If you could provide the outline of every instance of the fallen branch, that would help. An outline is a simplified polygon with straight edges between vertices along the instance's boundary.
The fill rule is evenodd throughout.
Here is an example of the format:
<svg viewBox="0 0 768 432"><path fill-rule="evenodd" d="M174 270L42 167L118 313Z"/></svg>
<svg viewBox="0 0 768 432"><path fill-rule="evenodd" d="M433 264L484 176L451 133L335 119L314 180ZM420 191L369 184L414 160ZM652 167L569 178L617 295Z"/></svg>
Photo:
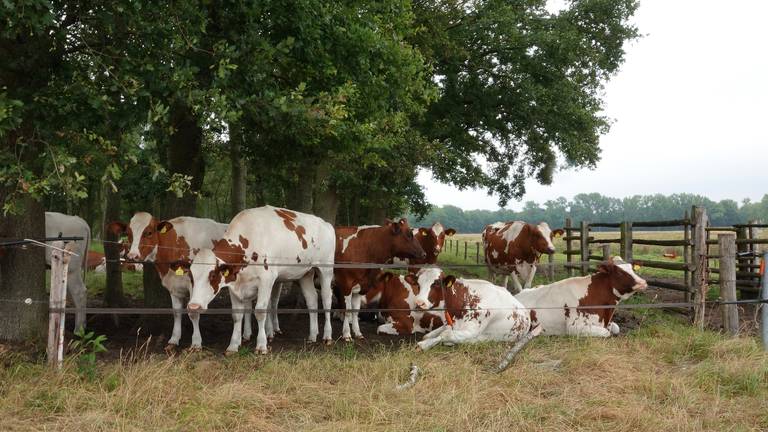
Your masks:
<svg viewBox="0 0 768 432"><path fill-rule="evenodd" d="M542 329L541 325L537 325L537 326L533 328L525 335L519 340L516 343L507 353L497 367L495 372L500 373L507 369L515 356L516 356L518 352L522 350L533 338L541 333Z"/></svg>
<svg viewBox="0 0 768 432"><path fill-rule="evenodd" d="M410 368L410 375L408 381L402 384L396 386L396 390L405 390L415 385L421 371L419 367L414 364L412 364Z"/></svg>

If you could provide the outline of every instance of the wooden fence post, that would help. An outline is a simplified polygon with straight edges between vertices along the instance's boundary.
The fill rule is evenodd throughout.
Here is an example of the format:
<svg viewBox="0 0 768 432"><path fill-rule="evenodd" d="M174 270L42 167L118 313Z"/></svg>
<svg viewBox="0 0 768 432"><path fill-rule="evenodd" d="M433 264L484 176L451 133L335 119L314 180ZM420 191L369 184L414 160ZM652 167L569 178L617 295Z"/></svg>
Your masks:
<svg viewBox="0 0 768 432"><path fill-rule="evenodd" d="M456 240L455 245L455 254L458 258L459 254L459 245L458 240Z"/></svg>
<svg viewBox="0 0 768 432"><path fill-rule="evenodd" d="M480 262L480 242L476 242L476 264L479 264Z"/></svg>
<svg viewBox="0 0 768 432"><path fill-rule="evenodd" d="M580 245L581 267L581 272L582 276L589 274L589 223L585 221L581 221L580 228Z"/></svg>
<svg viewBox="0 0 768 432"><path fill-rule="evenodd" d="M547 273L548 281L550 282L554 282L554 254L548 254L548 266Z"/></svg>
<svg viewBox="0 0 768 432"><path fill-rule="evenodd" d="M632 237L633 237L632 228L632 221L626 221L621 223L620 228L620 250L622 258L627 262L633 262L633 254L632 250L633 246Z"/></svg>
<svg viewBox="0 0 768 432"><path fill-rule="evenodd" d="M687 209L684 215L684 220L688 222L684 227L684 236L683 257L684 263L690 266L691 264L690 246L691 238L690 232L691 228L689 216ZM687 267L684 271L684 285L688 287L684 293L684 302L690 302L691 298L691 294L690 290L691 282L690 268Z"/></svg>
<svg viewBox="0 0 768 432"><path fill-rule="evenodd" d="M606 261L610 259L610 248L611 248L610 244L605 244L603 245L602 246L602 256L604 261Z"/></svg>
<svg viewBox="0 0 768 432"><path fill-rule="evenodd" d="M464 246L464 258L465 262L467 260L468 242L465 241Z"/></svg>
<svg viewBox="0 0 768 432"><path fill-rule="evenodd" d="M66 293L68 266L70 259L70 254L63 251L64 245L64 241L56 241L51 244L54 248L51 253L51 283L49 301L49 309L61 309L65 308L66 302ZM63 361L63 345L65 316L65 312L56 312L54 313L49 313L49 319L47 349L47 353L48 365L60 369Z"/></svg>
<svg viewBox="0 0 768 432"><path fill-rule="evenodd" d="M720 268L719 278L720 292L721 298L726 302L736 301L736 235L733 233L718 234L718 240ZM733 304L726 304L721 306L723 318L723 329L731 336L737 336L739 332L739 318L737 305Z"/></svg>
<svg viewBox="0 0 768 432"><path fill-rule="evenodd" d="M573 270L571 266L572 260L572 254L570 253L572 250L572 242L571 238L572 234L572 222L571 218L566 218L564 226L566 247L566 272L568 277L573 277Z"/></svg>
<svg viewBox="0 0 768 432"><path fill-rule="evenodd" d="M708 260L706 256L706 227L708 222L708 218L705 208L695 207L693 215L694 220L693 235L694 242L692 254L692 261L693 265L692 274L692 280L694 292L695 305L694 312L694 325L698 326L700 329L704 329L706 297L708 288Z"/></svg>

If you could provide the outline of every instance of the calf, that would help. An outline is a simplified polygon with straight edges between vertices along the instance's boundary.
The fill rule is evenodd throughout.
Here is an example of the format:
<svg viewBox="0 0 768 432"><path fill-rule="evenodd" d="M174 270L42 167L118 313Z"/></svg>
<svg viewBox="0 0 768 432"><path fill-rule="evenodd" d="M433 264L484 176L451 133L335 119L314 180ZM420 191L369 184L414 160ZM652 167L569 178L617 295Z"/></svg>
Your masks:
<svg viewBox="0 0 768 432"><path fill-rule="evenodd" d="M91 235L90 227L82 218L54 212L45 212L45 237L55 237L60 236L81 237L85 240L76 240L72 251L78 256L72 255L69 261L67 279L67 291L76 308L75 329L79 329L85 327L85 312L81 310L86 307L86 288L84 280L84 274L86 267ZM51 263L51 248L45 248L45 260L49 267Z"/></svg>
<svg viewBox="0 0 768 432"><path fill-rule="evenodd" d="M323 307L326 311L323 341L332 342L330 312L332 296L331 287L335 246L335 235L333 226L315 216L268 206L241 211L233 218L222 238L210 249L201 250L192 261L191 270L194 286L188 308L191 316L206 308L222 287L228 286L233 308L238 309L245 307L256 299L255 315L258 322L257 353L267 353L267 327L270 323L265 311L270 304L274 287L279 287L275 282L299 281L309 309L317 309L317 294L313 282L314 274L319 274ZM241 342L241 322L243 314L232 314L235 321L231 340L227 353L237 352ZM310 313L310 328L308 340L314 343L318 334L317 312Z"/></svg>
<svg viewBox="0 0 768 432"><path fill-rule="evenodd" d="M418 349L426 350L441 343L449 345L461 343L474 343L484 341L515 341L527 333L531 327L531 318L521 303L517 300L505 289L483 280L467 279L457 279L453 276L443 277L439 269L429 268L421 271L419 275L419 291L427 294L429 305L439 305L445 309L444 316L445 324L426 334L418 344Z"/></svg>
<svg viewBox="0 0 768 432"><path fill-rule="evenodd" d="M524 290L515 296L522 304L529 308L532 321L542 326L543 334L554 335L594 336L605 337L619 333L619 327L612 320L615 308L592 309L586 308L590 306L613 306L630 297L636 292L647 289L647 282L634 273L632 265L622 261L620 257L615 257L599 266L597 273L587 276L570 278L552 284Z"/></svg>
<svg viewBox="0 0 768 432"><path fill-rule="evenodd" d="M336 236L336 244L335 263L371 263L382 264L390 262L395 258L406 259L414 258L424 259L426 255L409 226L407 220L403 218L396 222L389 220L382 226L337 227L335 232ZM376 283L377 278L381 271L377 268L336 268L334 272L336 286L340 294L344 299L346 309L358 310L362 303L362 298ZM350 323L352 332L356 338L363 338L359 328L358 312L345 312L342 329L342 335L345 340L351 340Z"/></svg>
<svg viewBox="0 0 768 432"><path fill-rule="evenodd" d="M519 221L513 222L498 222L485 227L482 235L485 252L485 262L488 267L490 277L494 280L496 274L504 275L504 287L507 287L508 279L511 274L513 282L513 292L519 292L523 287L530 288L536 271L536 266L542 253L551 254L556 251L551 238L564 232L560 229L552 231L546 222L534 225ZM524 279L524 285L521 284L518 275Z"/></svg>
<svg viewBox="0 0 768 432"><path fill-rule="evenodd" d="M88 254L87 269L95 272L102 273L106 272L106 258L104 254L99 252L93 251L89 251ZM120 267L121 271L131 271L129 272L142 271L143 269L142 264L136 263L121 263Z"/></svg>
<svg viewBox="0 0 768 432"><path fill-rule="evenodd" d="M377 304L380 309L391 309L382 313L386 323L381 325L377 328L377 333L396 335L408 335L418 333L425 333L443 325L443 314L438 312L430 312L426 310L428 303L418 295L424 293L427 298L428 292L419 289L418 276L423 276L429 269L422 269L417 276L410 273L406 275L395 275L390 272L383 273L379 276L376 284L365 296L366 304ZM442 303L436 306L441 307Z"/></svg>
<svg viewBox="0 0 768 432"><path fill-rule="evenodd" d="M154 262L162 284L170 293L173 309L180 310L184 308L184 300L189 297L192 290L192 283L189 267L194 257L200 249L212 247L224 235L227 225L208 219L189 217L179 217L164 221L160 221L147 212L137 212L127 225L120 222L113 222L107 227L116 234L127 233L128 243L126 257L130 260ZM178 346L181 336L181 312L175 312L172 334L165 351L172 353ZM199 316L190 316L193 326L193 332L190 350L195 351L201 349L202 343L199 327ZM247 329L247 338L251 332Z"/></svg>

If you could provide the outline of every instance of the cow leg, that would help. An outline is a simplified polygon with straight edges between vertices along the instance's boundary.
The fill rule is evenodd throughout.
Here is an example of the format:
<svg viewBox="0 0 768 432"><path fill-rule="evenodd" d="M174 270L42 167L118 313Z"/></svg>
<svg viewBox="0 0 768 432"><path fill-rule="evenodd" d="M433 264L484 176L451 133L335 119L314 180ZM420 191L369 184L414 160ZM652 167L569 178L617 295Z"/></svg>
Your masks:
<svg viewBox="0 0 768 432"><path fill-rule="evenodd" d="M191 345L188 351L198 351L202 349L202 339L199 326L200 314L190 314L189 317L190 321L192 322L193 330Z"/></svg>
<svg viewBox="0 0 768 432"><path fill-rule="evenodd" d="M274 340L274 328L272 318L272 311L270 310L266 313L265 324L264 322L266 336L268 344ZM267 305L267 310L272 303L271 296L271 291L270 296Z"/></svg>
<svg viewBox="0 0 768 432"><path fill-rule="evenodd" d="M365 339L361 332L359 325L358 311L361 307L362 303L362 295L355 293L357 294L352 294L352 308L356 311L352 313L352 333L356 339Z"/></svg>
<svg viewBox="0 0 768 432"><path fill-rule="evenodd" d="M614 322L612 320L609 324L608 329L612 336L613 335L614 336L619 335L620 331L620 329L618 325Z"/></svg>
<svg viewBox="0 0 768 432"><path fill-rule="evenodd" d="M243 313L243 320L242 341L250 341L252 334L252 322L251 315L252 305L252 301L248 300L242 302L242 307L245 311L246 308L248 311L247 313Z"/></svg>
<svg viewBox="0 0 768 432"><path fill-rule="evenodd" d="M312 310L316 310L318 306L318 296L314 284L314 272L310 271L302 277L299 281L300 286L308 309ZM309 312L309 334L307 338L308 342L312 343L316 342L318 333L318 316L317 312Z"/></svg>
<svg viewBox="0 0 768 432"><path fill-rule="evenodd" d="M448 325L444 325L442 326L437 328L427 333L423 336L422 340L427 339L431 339L437 337L449 327Z"/></svg>
<svg viewBox="0 0 768 432"><path fill-rule="evenodd" d="M225 355L233 354L238 352L242 340L243 318L245 314L241 312L232 312L233 324L233 330L229 346L227 347ZM230 293L230 296L232 309L244 309L247 304L250 304L250 301L243 301ZM260 327L260 333L264 329Z"/></svg>
<svg viewBox="0 0 768 432"><path fill-rule="evenodd" d="M518 277L517 273L513 271L511 274L513 285L512 283L513 287L510 291L513 295L518 293L522 290L522 286ZM505 284L506 282L506 276L505 278ZM506 284L505 287L506 289Z"/></svg>
<svg viewBox="0 0 768 432"><path fill-rule="evenodd" d="M172 333L165 350L167 353L171 354L179 344L182 332L181 326L182 324L182 314L181 310L183 309L184 305L183 299L172 294L171 295L171 300L174 311L174 319Z"/></svg>
<svg viewBox="0 0 768 432"><path fill-rule="evenodd" d="M344 296L345 305L346 309L344 315L342 326L342 336L344 340L348 342L352 340L350 329L350 321L352 317L352 313L348 311L352 309L352 294Z"/></svg>
<svg viewBox="0 0 768 432"><path fill-rule="evenodd" d="M378 326L377 330L377 334L399 335L399 333L395 328L393 323L388 323Z"/></svg>
<svg viewBox="0 0 768 432"><path fill-rule="evenodd" d="M448 345L477 342L483 330L487 325L486 323L480 324L476 322L465 323L458 328L455 324L454 327L444 326L446 329L442 333L435 337L422 340L417 344L419 349L425 351L441 343Z"/></svg>
<svg viewBox="0 0 768 432"><path fill-rule="evenodd" d="M600 337L610 337L611 333L608 329L602 326L596 325L576 325L568 327L568 335L573 336Z"/></svg>
<svg viewBox="0 0 768 432"><path fill-rule="evenodd" d="M529 290L532 286L532 282L536 273L537 268L535 265L531 265L529 269L529 273L526 278L524 288Z"/></svg>
<svg viewBox="0 0 768 432"><path fill-rule="evenodd" d="M323 340L327 343L332 343L332 337L331 314L330 310L332 306L332 301L333 295L331 286L333 275L332 269L328 268L323 269L319 269L320 275L320 294L323 305L325 318L324 325Z"/></svg>
<svg viewBox="0 0 768 432"><path fill-rule="evenodd" d="M75 322L75 330L81 329L85 327L85 319L86 317L84 309L86 306L86 290L81 269L79 267L68 273L67 280L67 291L76 309Z"/></svg>
<svg viewBox="0 0 768 432"><path fill-rule="evenodd" d="M282 283L280 284L275 284L273 288L272 293L270 304L270 309L272 310L270 315L272 322L273 334L282 334L279 325L279 319L278 308L280 297L282 290Z"/></svg>
<svg viewBox="0 0 768 432"><path fill-rule="evenodd" d="M262 278L258 287L258 291L255 308L256 310L255 316L258 323L258 327L257 344L255 349L257 353L266 354L268 351L266 330L266 324L267 314L265 311L269 306L272 289L275 282L276 277L275 275L265 274Z"/></svg>
<svg viewBox="0 0 768 432"><path fill-rule="evenodd" d="M503 288L508 289L509 277L509 275L503 275L502 280L502 287L505 287Z"/></svg>

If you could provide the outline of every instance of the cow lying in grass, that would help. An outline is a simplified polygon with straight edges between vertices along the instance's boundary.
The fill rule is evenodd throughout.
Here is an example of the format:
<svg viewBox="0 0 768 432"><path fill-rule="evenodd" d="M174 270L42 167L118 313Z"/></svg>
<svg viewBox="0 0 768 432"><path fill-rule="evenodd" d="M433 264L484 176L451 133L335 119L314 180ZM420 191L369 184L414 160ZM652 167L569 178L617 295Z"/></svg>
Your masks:
<svg viewBox="0 0 768 432"><path fill-rule="evenodd" d="M457 279L453 276L444 276L439 268L423 268L416 275L398 276L386 273L380 277L377 286L367 298L372 302L378 301L381 308L409 309L413 311L396 310L384 313L388 322L379 327L378 332L390 334L411 334L430 330L418 344L419 349L427 350L440 343L449 345L485 341L514 341L528 332L532 323L529 314L522 309L522 305L505 289L483 280Z"/></svg>
<svg viewBox="0 0 768 432"><path fill-rule="evenodd" d="M514 297L529 309L532 321L541 325L544 335L566 335L608 337L619 333L619 326L612 321L615 308L589 309L588 306L614 306L638 292L647 289L647 282L634 273L632 265L623 261L619 256L614 258L599 265L597 273L588 276L565 279L552 284L524 290Z"/></svg>

